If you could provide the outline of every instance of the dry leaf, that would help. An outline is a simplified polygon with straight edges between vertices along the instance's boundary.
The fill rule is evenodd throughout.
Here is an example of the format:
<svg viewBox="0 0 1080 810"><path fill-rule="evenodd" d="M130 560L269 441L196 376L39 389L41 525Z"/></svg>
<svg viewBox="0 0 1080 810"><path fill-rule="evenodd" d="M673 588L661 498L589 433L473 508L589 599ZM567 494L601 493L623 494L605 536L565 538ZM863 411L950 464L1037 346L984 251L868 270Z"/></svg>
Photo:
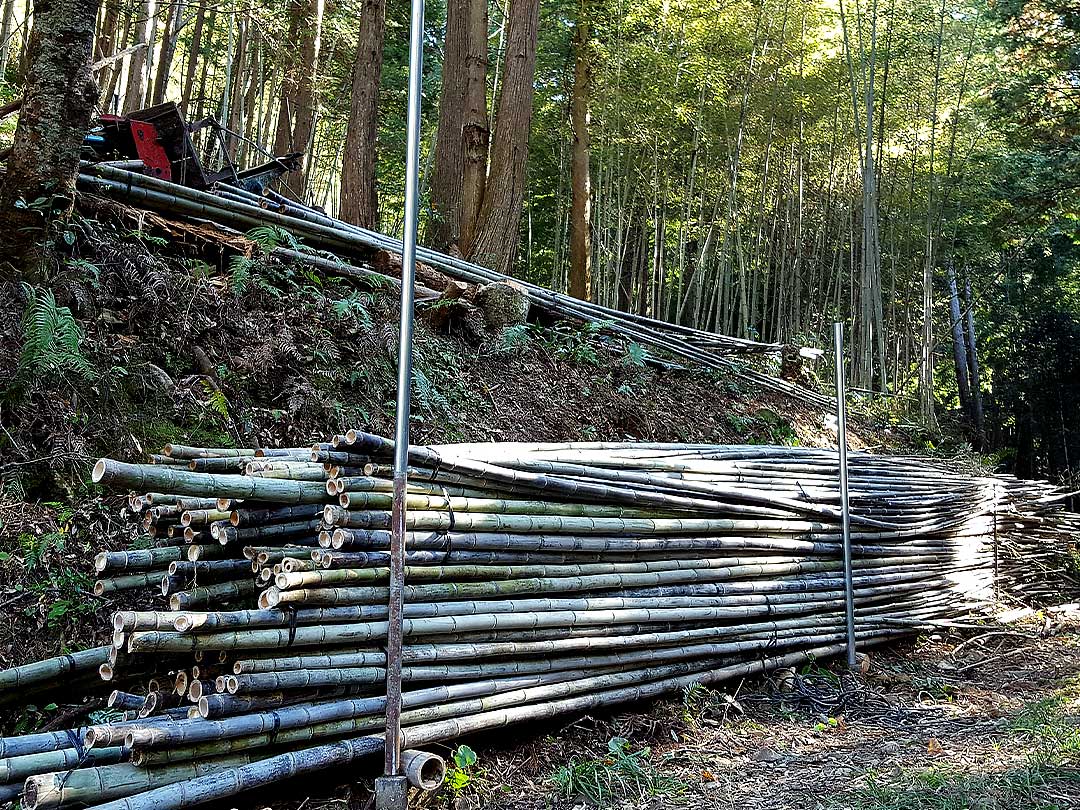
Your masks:
<svg viewBox="0 0 1080 810"><path fill-rule="evenodd" d="M928 754L935 755L943 753L943 747L937 738L930 738L928 742L927 749Z"/></svg>

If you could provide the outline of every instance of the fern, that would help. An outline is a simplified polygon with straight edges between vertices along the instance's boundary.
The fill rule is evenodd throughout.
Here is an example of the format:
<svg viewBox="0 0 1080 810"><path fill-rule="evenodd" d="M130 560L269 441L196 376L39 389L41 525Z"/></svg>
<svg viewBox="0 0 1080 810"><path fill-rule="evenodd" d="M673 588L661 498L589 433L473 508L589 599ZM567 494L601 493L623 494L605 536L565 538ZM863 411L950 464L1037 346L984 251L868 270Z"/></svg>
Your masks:
<svg viewBox="0 0 1080 810"><path fill-rule="evenodd" d="M500 335L497 352L502 353L512 353L525 347L529 343L531 336L531 331L530 324L526 323L522 323L509 326L503 329Z"/></svg>
<svg viewBox="0 0 1080 810"><path fill-rule="evenodd" d="M424 410L431 412L438 410L445 414L450 414L450 403L443 394L439 392L433 383L421 369L414 367L413 372L413 385L417 402Z"/></svg>
<svg viewBox="0 0 1080 810"><path fill-rule="evenodd" d="M294 250L299 249L300 243L289 231L274 225L260 225L248 231L245 235L258 246L262 252L267 253L282 245Z"/></svg>
<svg viewBox="0 0 1080 810"><path fill-rule="evenodd" d="M94 369L81 353L83 334L68 307L58 306L52 292L48 290L39 291L24 282L23 286L28 303L22 320L24 336L18 371L20 377L38 376L55 373L72 373L88 380L94 378Z"/></svg>
<svg viewBox="0 0 1080 810"><path fill-rule="evenodd" d="M213 411L227 421L230 420L229 404L227 399L222 391L207 380L202 380L202 384L208 396L207 404Z"/></svg>
<svg viewBox="0 0 1080 810"><path fill-rule="evenodd" d="M369 309L372 300L370 295L354 291L348 297L334 301L332 305L333 310L339 319L344 319L352 315L363 329L370 329L373 323Z"/></svg>
<svg viewBox="0 0 1080 810"><path fill-rule="evenodd" d="M230 282L230 286L235 294L242 295L247 289L250 284L256 269L256 261L241 255L233 256L229 264Z"/></svg>

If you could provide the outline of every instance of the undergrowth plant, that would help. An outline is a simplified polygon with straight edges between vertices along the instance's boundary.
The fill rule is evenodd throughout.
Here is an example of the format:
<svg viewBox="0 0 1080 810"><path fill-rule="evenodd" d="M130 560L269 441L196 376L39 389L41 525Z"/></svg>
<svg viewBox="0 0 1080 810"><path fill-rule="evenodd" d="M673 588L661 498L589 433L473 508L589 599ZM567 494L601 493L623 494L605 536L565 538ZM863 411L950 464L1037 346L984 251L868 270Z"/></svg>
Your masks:
<svg viewBox="0 0 1080 810"><path fill-rule="evenodd" d="M601 757L581 760L574 759L554 772L553 781L562 794L568 798L585 800L597 806L607 806L618 800L640 800L660 794L671 797L684 793L686 785L679 780L665 775L653 764L651 748L646 746L633 751L629 741L621 737L609 739L607 754Z"/></svg>
<svg viewBox="0 0 1080 810"><path fill-rule="evenodd" d="M447 771L446 784L452 793L456 795L466 789L474 780L476 767L478 763L478 755L469 745L461 744L454 749Z"/></svg>
<svg viewBox="0 0 1080 810"><path fill-rule="evenodd" d="M27 302L22 321L23 331L23 341L17 376L23 384L33 378L50 378L72 374L84 380L92 380L95 374L93 366L82 353L83 333L68 307L58 305L52 292L47 289L40 290L24 283L23 287Z"/></svg>

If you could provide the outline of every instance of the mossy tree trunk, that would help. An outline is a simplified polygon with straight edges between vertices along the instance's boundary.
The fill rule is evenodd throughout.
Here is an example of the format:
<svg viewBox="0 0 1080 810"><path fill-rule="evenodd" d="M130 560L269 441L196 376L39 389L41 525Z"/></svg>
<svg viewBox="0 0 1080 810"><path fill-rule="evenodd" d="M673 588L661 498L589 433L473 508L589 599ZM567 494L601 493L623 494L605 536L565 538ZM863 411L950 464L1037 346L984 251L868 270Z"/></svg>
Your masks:
<svg viewBox="0 0 1080 810"><path fill-rule="evenodd" d="M99 93L90 68L99 0L36 0L34 8L34 24L28 44L28 66L25 96L0 194L0 225L8 245L6 262L32 279L41 273L48 223L68 217L72 209L80 149Z"/></svg>

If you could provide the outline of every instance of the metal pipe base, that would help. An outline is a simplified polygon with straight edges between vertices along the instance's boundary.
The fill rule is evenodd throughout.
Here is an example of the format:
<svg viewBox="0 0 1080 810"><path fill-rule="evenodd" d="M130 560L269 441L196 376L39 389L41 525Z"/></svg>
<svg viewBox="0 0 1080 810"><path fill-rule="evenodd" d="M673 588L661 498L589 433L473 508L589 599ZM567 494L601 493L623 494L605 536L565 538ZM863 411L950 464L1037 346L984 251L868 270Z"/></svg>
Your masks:
<svg viewBox="0 0 1080 810"><path fill-rule="evenodd" d="M380 776L375 781L375 810L406 810L408 793L408 779L403 775L398 776Z"/></svg>

